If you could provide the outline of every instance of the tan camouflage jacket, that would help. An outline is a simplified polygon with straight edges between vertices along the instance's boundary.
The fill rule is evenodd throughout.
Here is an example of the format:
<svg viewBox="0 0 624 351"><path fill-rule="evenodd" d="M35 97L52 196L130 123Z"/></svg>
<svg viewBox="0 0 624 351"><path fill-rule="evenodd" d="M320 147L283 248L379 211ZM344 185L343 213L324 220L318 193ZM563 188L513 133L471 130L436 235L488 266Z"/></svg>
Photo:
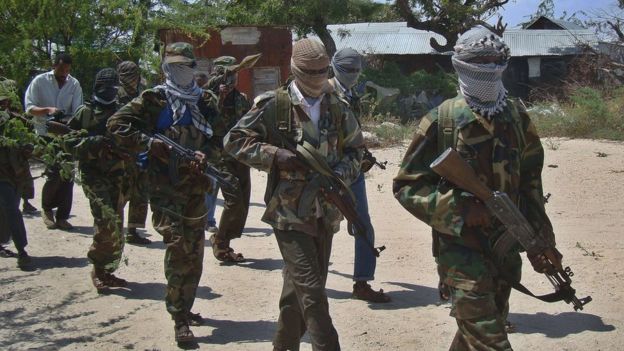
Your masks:
<svg viewBox="0 0 624 351"><path fill-rule="evenodd" d="M291 149L300 142L307 141L314 145L316 149L326 160L329 165L348 184L357 177L362 156L363 138L357 122L344 101L339 100L335 94L325 94L321 104L320 133L305 113L298 106L301 102L291 90L289 85L288 93L291 115L287 118L277 116L276 91L266 93L258 97L253 107L226 135L224 149L239 161L259 170L269 173L269 177L277 180L273 186L268 184L266 197L267 207L261 220L280 230L297 230L313 235L318 235L317 218L321 217L326 230L334 233L338 231L342 216L335 206L328 203L315 188L316 200L310 208L306 209L304 215L298 216L298 204L308 180L313 174L279 171L274 165L274 158L278 148L285 147ZM339 111L339 116L334 120L330 111ZM290 132L277 130L290 129Z"/></svg>
<svg viewBox="0 0 624 351"><path fill-rule="evenodd" d="M151 143L150 137L155 133L160 132L185 147L205 154L209 162L214 162L221 158L222 148L222 140L225 133L225 128L220 118L216 104L216 97L209 92L205 92L204 98L199 100L198 107L213 129L213 136L209 138L199 131L193 124L186 126L172 126L165 131L158 131L157 127L160 114L167 106L167 102L164 90L154 88L143 91L141 95L118 110L109 120L107 128L116 146L135 155L148 150ZM169 158L156 158L150 154L148 164L148 172L151 176L150 181L154 190L162 194L166 193L170 196L176 196L180 194L202 194L210 188L210 181L204 178L199 177L191 171L189 162L178 158L172 151Z"/></svg>
<svg viewBox="0 0 624 351"><path fill-rule="evenodd" d="M490 121L473 112L461 95L442 104L450 104L450 112L455 120L455 128L458 128L456 149L474 169L479 177L492 190L506 192L517 205L537 232L554 244L554 236L552 226L545 212L541 177L544 155L542 146L536 130L524 108L518 103L510 99L505 110ZM503 228L495 223L490 228L465 228L462 210L463 201L472 201L471 195L444 182L428 166L440 153L437 134L439 109L435 108L423 117L404 157L398 174L395 178L393 190L396 198L408 211L440 233L455 237L460 242L462 236L471 231L487 236L491 244L502 232ZM513 115L519 116L519 120L514 120ZM419 152L415 151L426 142ZM518 113L511 113L514 108Z"/></svg>

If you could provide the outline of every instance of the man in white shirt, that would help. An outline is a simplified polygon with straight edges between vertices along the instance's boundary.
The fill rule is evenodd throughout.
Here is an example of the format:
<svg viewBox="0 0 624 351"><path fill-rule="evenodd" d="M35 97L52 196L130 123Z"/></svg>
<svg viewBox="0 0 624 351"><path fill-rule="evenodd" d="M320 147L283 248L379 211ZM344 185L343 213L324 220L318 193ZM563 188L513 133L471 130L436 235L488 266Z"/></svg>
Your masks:
<svg viewBox="0 0 624 351"><path fill-rule="evenodd" d="M70 54L60 53L55 57L53 70L36 76L27 88L25 96L25 104L26 112L34 117L37 133L43 136L47 136L47 130L44 123L50 116L54 116L61 121L66 121L71 118L83 101L82 90L79 81L70 75L72 60ZM71 211L73 188L73 181L61 179L59 166L52 166L47 168L45 172L47 180L43 187L42 196L43 219L46 226L50 229L72 230L72 226L67 220ZM53 208L57 208L56 221L53 212Z"/></svg>

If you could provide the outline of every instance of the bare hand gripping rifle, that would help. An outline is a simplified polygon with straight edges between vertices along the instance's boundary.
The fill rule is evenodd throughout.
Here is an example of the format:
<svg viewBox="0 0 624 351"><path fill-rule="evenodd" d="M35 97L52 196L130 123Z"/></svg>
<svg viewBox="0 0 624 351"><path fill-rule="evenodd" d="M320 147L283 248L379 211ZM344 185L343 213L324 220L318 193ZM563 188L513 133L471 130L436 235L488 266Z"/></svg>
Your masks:
<svg viewBox="0 0 624 351"><path fill-rule="evenodd" d="M318 173L312 181L317 182L320 189L324 197L331 203L336 206L347 220L350 234L361 236L377 258L386 247L385 246L375 247L366 235L367 227L358 215L355 205L354 197L348 186L337 176L334 173L323 157L319 155L313 147L305 142L302 144L298 144L295 150L293 150L300 160L309 167L313 171ZM303 198L300 202L306 202ZM354 230L351 230L352 226Z"/></svg>
<svg viewBox="0 0 624 351"><path fill-rule="evenodd" d="M539 255L550 249L560 255L554 246L538 235L506 193L493 191L480 181L475 172L456 150L449 148L431 163L430 167L436 173L462 189L471 193L484 203L491 213L504 225L507 230L497 241L494 245L493 252L495 257L503 257L517 242L523 247L529 256ZM592 297L577 298L575 289L571 287L573 273L569 267L563 268L557 268L554 262L550 262L554 268L545 274L555 289L555 293L540 296L536 296L518 282L509 282L514 288L526 294L547 302L553 302L562 300L568 303L572 303L575 311L582 310L584 305L592 301Z"/></svg>
<svg viewBox="0 0 624 351"><path fill-rule="evenodd" d="M197 161L197 157L194 151L190 149L186 148L164 135L159 133L154 133L151 137L162 142L166 145L170 147L171 151L178 155L180 157L189 161ZM233 184L228 180L226 179L225 175L211 164L206 163L203 170L203 174L208 176L214 178L221 187L230 190L235 190L238 188L237 185Z"/></svg>

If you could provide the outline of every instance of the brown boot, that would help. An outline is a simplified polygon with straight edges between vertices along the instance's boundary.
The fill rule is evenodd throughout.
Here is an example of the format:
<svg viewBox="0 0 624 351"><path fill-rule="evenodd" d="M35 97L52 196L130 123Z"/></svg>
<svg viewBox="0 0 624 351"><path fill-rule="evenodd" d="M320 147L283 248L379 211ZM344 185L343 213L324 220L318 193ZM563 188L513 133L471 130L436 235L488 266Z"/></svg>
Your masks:
<svg viewBox="0 0 624 351"><path fill-rule="evenodd" d="M365 281L357 281L353 286L352 298L357 299L363 300L375 303L385 303L391 301L390 297L383 293L383 288L378 291L374 291L369 284Z"/></svg>

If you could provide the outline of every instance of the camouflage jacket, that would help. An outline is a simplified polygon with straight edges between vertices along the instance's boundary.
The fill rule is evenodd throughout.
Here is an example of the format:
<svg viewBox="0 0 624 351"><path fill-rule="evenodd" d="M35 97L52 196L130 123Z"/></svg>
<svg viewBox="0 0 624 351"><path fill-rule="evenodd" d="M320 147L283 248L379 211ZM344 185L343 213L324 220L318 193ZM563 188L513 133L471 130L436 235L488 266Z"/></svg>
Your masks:
<svg viewBox="0 0 624 351"><path fill-rule="evenodd" d="M136 90L138 90L138 91L137 95L131 95L125 90L123 86L118 87L117 99L118 103L123 106L131 101L139 95L140 95L140 88Z"/></svg>
<svg viewBox="0 0 624 351"><path fill-rule="evenodd" d="M226 96L220 101L219 106L222 118L226 126L227 130L231 129L238 121L242 116L250 110L251 105L246 96L235 89Z"/></svg>
<svg viewBox="0 0 624 351"><path fill-rule="evenodd" d="M357 120L360 121L362 111L361 113L360 97L352 88L350 92L350 96L347 96L346 91L342 85L338 81L336 77L332 77L334 78L329 79L329 83L334 89L334 90L339 97L348 103L350 108L354 115Z"/></svg>
<svg viewBox="0 0 624 351"><path fill-rule="evenodd" d="M117 105L110 108L103 108L98 104L84 103L77 111L67 124L72 130L83 130L87 132L86 136L78 133L76 137L64 137L63 148L75 158L79 163L79 168L82 172L83 180L89 181L89 178L99 178L122 177L124 173L124 161L109 151L113 148L112 141L106 130L106 124L108 120L117 110Z"/></svg>
<svg viewBox="0 0 624 351"><path fill-rule="evenodd" d="M225 150L240 162L268 173L273 181L269 181L265 198L267 208L261 220L280 230L297 230L313 235L318 233L317 218L322 217L325 228L333 233L338 231L342 216L335 206L326 202L316 188L312 190L316 199L311 207L307 209L303 215L299 216L298 203L309 180L315 174L307 173L279 171L274 164L274 157L279 148L292 148L299 143L306 141L315 146L317 150L326 160L330 167L348 183L354 180L359 173L359 166L362 156L363 138L356 120L345 103L333 94L326 94L321 103L320 132L299 106L301 102L291 90L291 85L286 92L272 91L259 96L251 110L230 130L225 139ZM277 96L282 96L289 100L285 110L290 112L288 116L278 116Z"/></svg>
<svg viewBox="0 0 624 351"><path fill-rule="evenodd" d="M544 155L542 146L535 127L523 107L512 99L507 101L507 107L490 121L473 112L466 103L462 95L443 103L448 105L457 133L456 149L474 169L481 180L492 190L506 192L517 205L537 232L554 244L554 236L552 226L545 212L541 176ZM502 234L503 228L495 222L490 228L470 228L464 225L464 219L461 213L464 201L471 201L472 195L441 181L440 177L431 170L429 165L440 153L437 134L438 126L438 113L442 110L442 107L434 109L422 118L412 141L402 161L398 175L395 177L393 189L396 199L412 214L432 227L435 231L449 236L461 244L467 244L460 238L468 233L478 234L481 239L485 235L490 241L490 245ZM426 144L417 152L421 144Z"/></svg>
<svg viewBox="0 0 624 351"><path fill-rule="evenodd" d="M109 120L107 127L116 146L133 154L148 151L151 144L151 135L155 133L161 133L187 148L204 153L210 162L220 159L222 151L222 142L225 132L225 128L219 116L215 96L205 91L203 99L199 100L198 107L213 129L213 136L209 138L198 130L193 124L183 126L173 125L164 130L158 128L160 115L165 109L169 109L164 90L157 87L143 91L141 95L130 102L117 111ZM198 176L191 171L188 161L179 159L175 153L171 152L169 158L157 158L149 154L148 173L150 173L150 181L155 191L166 192L173 196L178 193L195 194L203 194L209 186L210 182Z"/></svg>

